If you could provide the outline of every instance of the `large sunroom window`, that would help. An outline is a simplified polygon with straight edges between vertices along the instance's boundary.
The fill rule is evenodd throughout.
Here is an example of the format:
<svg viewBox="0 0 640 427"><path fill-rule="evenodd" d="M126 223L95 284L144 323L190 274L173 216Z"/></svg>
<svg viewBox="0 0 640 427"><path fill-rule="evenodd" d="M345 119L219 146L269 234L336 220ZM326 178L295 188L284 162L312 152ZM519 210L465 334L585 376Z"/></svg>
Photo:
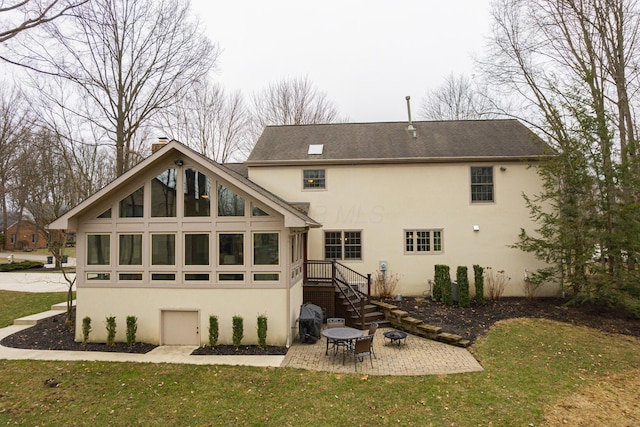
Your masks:
<svg viewBox="0 0 640 427"><path fill-rule="evenodd" d="M187 168L184 172L184 216L189 217L210 216L211 181L209 177L192 168Z"/></svg>
<svg viewBox="0 0 640 427"><path fill-rule="evenodd" d="M142 265L142 234L119 234L119 265Z"/></svg>
<svg viewBox="0 0 640 427"><path fill-rule="evenodd" d="M87 265L110 265L110 235L106 234L91 234L87 236Z"/></svg>
<svg viewBox="0 0 640 427"><path fill-rule="evenodd" d="M185 234L185 265L209 265L209 234Z"/></svg>
<svg viewBox="0 0 640 427"><path fill-rule="evenodd" d="M221 233L219 236L219 265L244 265L244 235L241 233Z"/></svg>
<svg viewBox="0 0 640 427"><path fill-rule="evenodd" d="M175 217L176 215L177 176L176 169L171 168L166 170L154 178L151 182L151 217Z"/></svg>
<svg viewBox="0 0 640 427"><path fill-rule="evenodd" d="M279 265L279 237L278 233L254 233L254 256L253 265Z"/></svg>
<svg viewBox="0 0 640 427"><path fill-rule="evenodd" d="M175 265L175 234L152 234L152 265Z"/></svg>

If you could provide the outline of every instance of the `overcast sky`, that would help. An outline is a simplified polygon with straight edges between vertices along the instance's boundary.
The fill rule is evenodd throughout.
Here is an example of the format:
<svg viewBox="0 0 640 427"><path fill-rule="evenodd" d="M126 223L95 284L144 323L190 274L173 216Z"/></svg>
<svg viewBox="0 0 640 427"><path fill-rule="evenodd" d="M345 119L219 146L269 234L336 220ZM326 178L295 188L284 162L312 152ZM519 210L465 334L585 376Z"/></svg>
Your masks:
<svg viewBox="0 0 640 427"><path fill-rule="evenodd" d="M240 89L246 95L264 88L271 82L287 77L306 76L335 103L342 114L348 116L352 122L390 121L406 120L407 116L405 96L411 95L413 119L419 119L419 105L426 91L438 87L449 73L472 75L472 55L482 52L489 32L490 0L327 0L321 1L299 0L192 0L193 11L205 22L209 36L223 48L216 78L228 90Z"/></svg>

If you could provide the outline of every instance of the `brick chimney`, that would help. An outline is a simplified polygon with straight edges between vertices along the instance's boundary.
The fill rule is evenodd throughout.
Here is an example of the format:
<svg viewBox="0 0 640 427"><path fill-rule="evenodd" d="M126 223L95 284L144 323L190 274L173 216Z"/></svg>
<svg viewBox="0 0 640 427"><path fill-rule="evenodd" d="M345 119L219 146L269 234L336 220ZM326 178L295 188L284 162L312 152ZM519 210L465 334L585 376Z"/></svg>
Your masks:
<svg viewBox="0 0 640 427"><path fill-rule="evenodd" d="M157 143L153 143L151 149L152 149L152 153L154 153L165 145L169 142L169 139L166 137L159 137Z"/></svg>

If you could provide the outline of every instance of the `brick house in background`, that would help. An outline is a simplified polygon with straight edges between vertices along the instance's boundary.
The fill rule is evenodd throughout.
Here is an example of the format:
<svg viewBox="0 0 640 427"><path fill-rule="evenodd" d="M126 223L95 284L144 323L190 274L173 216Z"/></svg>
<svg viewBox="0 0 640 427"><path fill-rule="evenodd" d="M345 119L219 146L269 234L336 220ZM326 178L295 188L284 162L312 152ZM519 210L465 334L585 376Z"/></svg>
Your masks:
<svg viewBox="0 0 640 427"><path fill-rule="evenodd" d="M24 219L10 225L7 229L6 242L6 249L11 251L15 250L36 249L42 249L47 247L47 238L43 232L37 229L35 223L29 220Z"/></svg>

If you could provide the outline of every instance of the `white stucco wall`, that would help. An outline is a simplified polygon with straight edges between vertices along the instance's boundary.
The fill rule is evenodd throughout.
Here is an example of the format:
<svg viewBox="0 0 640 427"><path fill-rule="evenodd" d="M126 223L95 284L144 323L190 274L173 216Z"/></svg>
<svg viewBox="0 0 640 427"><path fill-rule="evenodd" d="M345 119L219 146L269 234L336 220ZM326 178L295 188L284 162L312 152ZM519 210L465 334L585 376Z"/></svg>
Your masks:
<svg viewBox="0 0 640 427"><path fill-rule="evenodd" d="M250 179L290 201L310 203L309 215L323 225L322 229L311 230L309 236L309 259L323 259L323 232L329 230L358 230L362 232L363 246L363 259L356 261L343 261L346 265L363 274L376 272L380 260L387 260L389 272L400 275L397 293L408 295L419 295L428 290L427 280L434 277L434 264L444 264L450 267L453 281L458 266L468 266L469 282L473 284L473 264L504 271L511 279L504 296L522 295L525 269L531 272L545 266L531 255L509 247L516 242L521 228L531 231L536 227L531 221L522 194L534 195L540 191L541 183L535 170L522 163L500 163L337 165L325 165L249 167ZM404 254L404 229L443 229L443 250L442 254ZM470 186L470 166L493 166L495 203L471 203ZM326 169L326 190L302 190L302 169ZM546 284L537 295L557 295L558 286ZM479 231L474 231L473 225L479 226Z"/></svg>
<svg viewBox="0 0 640 427"><path fill-rule="evenodd" d="M219 329L219 344L232 344L232 318L237 315L243 317L244 337L241 344L257 344L257 316L263 314L267 316L268 328L267 345L285 345L287 341L288 321L289 313L286 308L287 300L287 289L148 289L134 288L130 289L88 288L78 288L77 293L77 315L76 340L82 340L81 320L86 316L91 317L92 325L90 341L105 342L107 334L104 320L109 316L115 316L117 324L116 341L126 341L126 316L137 316L137 342L160 343L161 335L161 310L194 310L199 312L200 332L201 345L208 344L209 315L218 315Z"/></svg>

